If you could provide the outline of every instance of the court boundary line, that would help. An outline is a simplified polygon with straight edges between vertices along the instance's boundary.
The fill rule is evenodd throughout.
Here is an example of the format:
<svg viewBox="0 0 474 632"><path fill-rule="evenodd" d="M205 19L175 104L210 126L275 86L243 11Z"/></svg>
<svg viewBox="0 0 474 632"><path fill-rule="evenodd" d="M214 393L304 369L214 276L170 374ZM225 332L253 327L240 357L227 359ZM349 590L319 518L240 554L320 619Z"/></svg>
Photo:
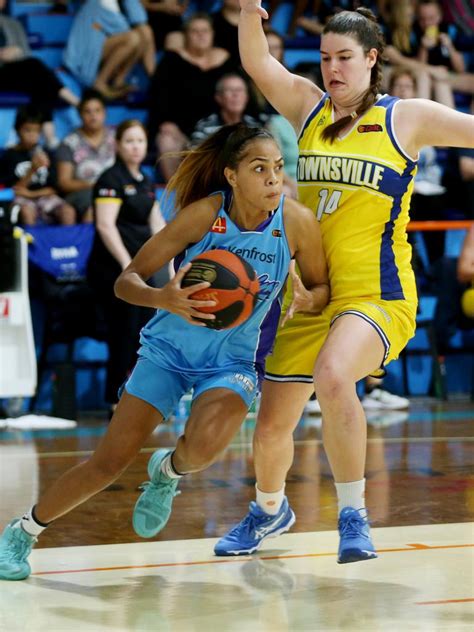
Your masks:
<svg viewBox="0 0 474 632"><path fill-rule="evenodd" d="M31 576L35 576L68 574L88 572L97 572L127 570L138 569L182 567L215 564L235 563L237 562L244 563L259 559L263 561L296 559L320 557L337 556L337 552L329 552L325 553L314 553L266 556L255 556L247 555L228 557L224 559L217 559L176 562L166 562L154 564L134 565L125 565L109 567L101 567L93 568L40 571L32 573ZM467 548L474 547L474 543L465 544L443 545L426 545L418 543L404 545L411 548L400 548L378 549L378 553L408 552L421 551L428 551L444 549Z"/></svg>

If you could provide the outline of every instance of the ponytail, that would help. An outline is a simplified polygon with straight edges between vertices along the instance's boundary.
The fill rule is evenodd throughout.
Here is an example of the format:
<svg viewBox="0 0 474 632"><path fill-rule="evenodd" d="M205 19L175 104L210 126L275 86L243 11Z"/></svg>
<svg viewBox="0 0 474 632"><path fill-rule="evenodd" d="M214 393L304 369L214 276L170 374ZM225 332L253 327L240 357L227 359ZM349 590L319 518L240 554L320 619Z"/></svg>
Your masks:
<svg viewBox="0 0 474 632"><path fill-rule="evenodd" d="M382 81L382 57L385 47L384 36L375 16L370 9L361 6L355 11L344 11L332 17L323 30L323 35L327 33L347 34L353 36L363 48L365 55L374 47L378 53L376 61L371 70L370 86L363 95L362 102L358 108L349 115L342 118L325 128L322 133L323 140L328 140L332 143L337 137L341 130L345 128L352 120L362 115L372 107L376 101Z"/></svg>
<svg viewBox="0 0 474 632"><path fill-rule="evenodd" d="M225 125L205 140L197 147L181 153L184 158L177 170L170 179L166 188L167 194L174 192L176 197L175 207L178 211L189 204L205 197L216 191L225 189L229 186L224 174L225 167L235 169L244 156L246 146L252 141L258 139L269 139L274 140L269 131L263 128L252 128L240 123L232 125Z"/></svg>

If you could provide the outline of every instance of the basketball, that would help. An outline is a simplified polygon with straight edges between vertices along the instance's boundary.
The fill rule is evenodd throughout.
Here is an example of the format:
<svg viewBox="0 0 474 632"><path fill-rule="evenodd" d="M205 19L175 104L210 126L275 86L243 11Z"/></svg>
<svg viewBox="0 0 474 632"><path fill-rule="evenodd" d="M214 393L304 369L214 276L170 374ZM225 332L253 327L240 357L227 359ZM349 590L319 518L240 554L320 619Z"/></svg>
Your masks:
<svg viewBox="0 0 474 632"><path fill-rule="evenodd" d="M232 328L245 322L253 312L258 299L259 283L255 270L240 256L227 250L217 249L201 253L192 260L192 265L183 278L181 287L188 287L201 282L211 282L210 287L196 292L190 296L197 300L215 301L216 305L212 307L203 307L201 311L215 314L214 321L201 320L209 328L218 330Z"/></svg>

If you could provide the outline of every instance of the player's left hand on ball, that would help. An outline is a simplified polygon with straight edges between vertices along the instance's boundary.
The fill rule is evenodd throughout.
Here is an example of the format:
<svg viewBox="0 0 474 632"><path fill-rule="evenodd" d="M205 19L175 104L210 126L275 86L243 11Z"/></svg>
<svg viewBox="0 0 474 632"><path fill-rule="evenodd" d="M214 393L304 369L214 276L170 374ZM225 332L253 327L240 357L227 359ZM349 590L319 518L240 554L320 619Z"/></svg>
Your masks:
<svg viewBox="0 0 474 632"><path fill-rule="evenodd" d="M216 301L207 301L192 299L191 295L198 291L209 287L211 283L205 282L195 284L186 288L181 288L181 282L184 276L191 266L190 263L181 268L176 274L162 289L162 304L163 308L172 313L179 315L188 322L198 326L205 326L205 324L196 320L197 318L207 320L211 320L215 319L214 314L210 314L200 311L200 308L207 307L212 307L216 305Z"/></svg>

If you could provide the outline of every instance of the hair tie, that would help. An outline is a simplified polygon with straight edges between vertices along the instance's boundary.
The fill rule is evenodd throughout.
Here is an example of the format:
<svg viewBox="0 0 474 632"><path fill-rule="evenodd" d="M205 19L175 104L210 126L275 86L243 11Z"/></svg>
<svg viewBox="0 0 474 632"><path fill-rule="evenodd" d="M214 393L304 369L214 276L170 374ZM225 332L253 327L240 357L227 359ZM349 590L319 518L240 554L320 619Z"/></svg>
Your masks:
<svg viewBox="0 0 474 632"><path fill-rule="evenodd" d="M351 119L356 119L358 115L356 111L353 111L350 115Z"/></svg>

